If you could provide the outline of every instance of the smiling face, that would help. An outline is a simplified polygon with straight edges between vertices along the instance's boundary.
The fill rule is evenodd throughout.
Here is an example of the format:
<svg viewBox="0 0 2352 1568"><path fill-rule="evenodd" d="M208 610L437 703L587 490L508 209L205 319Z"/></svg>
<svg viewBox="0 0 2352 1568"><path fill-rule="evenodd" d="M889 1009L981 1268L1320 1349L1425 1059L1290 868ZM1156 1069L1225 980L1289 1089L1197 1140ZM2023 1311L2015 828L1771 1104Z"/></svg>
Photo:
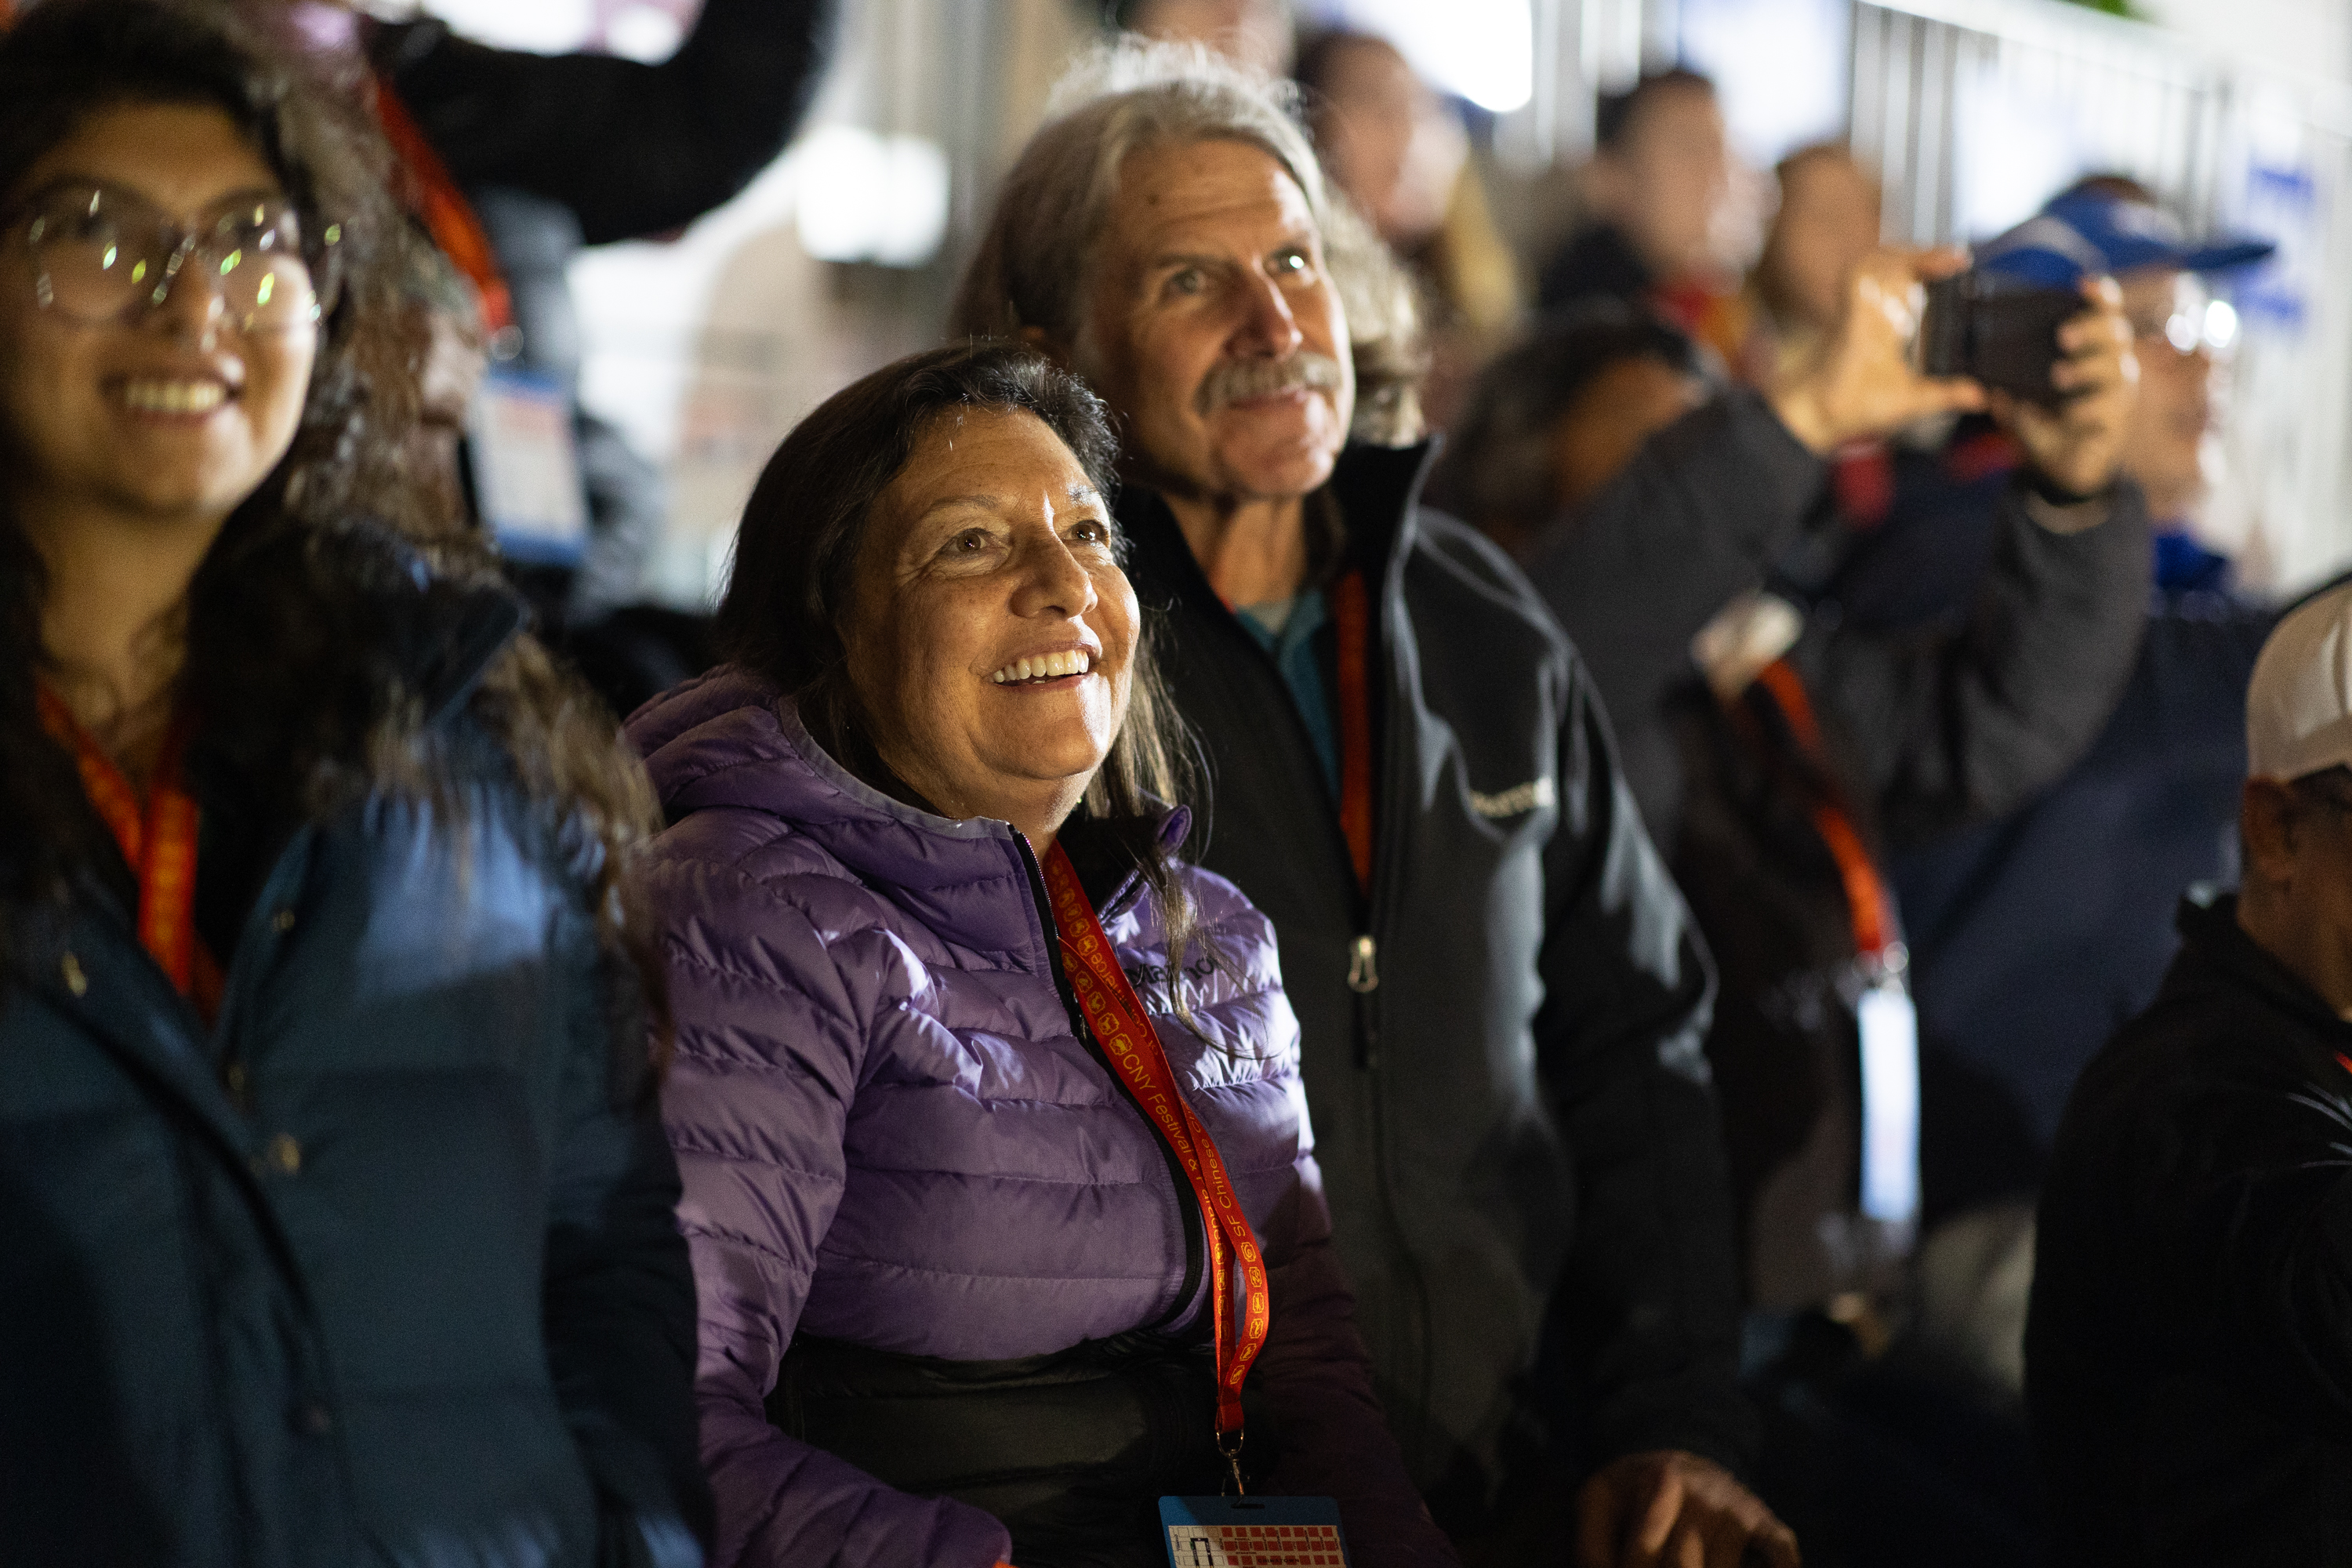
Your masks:
<svg viewBox="0 0 2352 1568"><path fill-rule="evenodd" d="M1009 820L1035 840L1056 828L1108 753L1128 712L1139 616L1136 597L1116 559L1111 515L1075 456L1044 422L1026 413L972 410L937 417L917 440L910 460L874 504L841 630L852 683L881 757L900 778L949 815Z"/></svg>
<svg viewBox="0 0 2352 1568"><path fill-rule="evenodd" d="M194 267L184 272L163 305L139 315L89 322L39 305L30 255L14 223L0 249L0 421L20 511L26 516L89 510L173 523L218 522L252 493L287 452L299 425L316 346L317 328L306 321L268 331L245 331ZM39 161L6 196L10 203L63 182L120 189L190 226L233 198L280 195L278 178L224 112L209 108L142 104L96 111Z"/></svg>
<svg viewBox="0 0 2352 1568"><path fill-rule="evenodd" d="M1108 223L1097 247L1075 363L1124 420L1129 458L1152 485L1174 496L1235 503L1303 497L1328 479L1352 418L1355 388L1348 326L1339 296L1326 272L1320 237L1303 192L1274 156L1249 142L1213 140L1148 149L1127 159Z"/></svg>

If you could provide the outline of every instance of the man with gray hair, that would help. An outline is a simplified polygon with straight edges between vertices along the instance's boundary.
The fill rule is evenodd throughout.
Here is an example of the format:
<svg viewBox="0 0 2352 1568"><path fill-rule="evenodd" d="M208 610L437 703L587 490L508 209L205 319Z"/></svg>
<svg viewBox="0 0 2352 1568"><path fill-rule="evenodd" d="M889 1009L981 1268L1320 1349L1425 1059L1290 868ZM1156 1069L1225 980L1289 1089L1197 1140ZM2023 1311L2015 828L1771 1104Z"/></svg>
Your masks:
<svg viewBox="0 0 2352 1568"><path fill-rule="evenodd" d="M1360 224L1334 206L1289 106L1266 84L1201 58L1127 45L1093 62L1090 98L1046 124L1013 169L959 295L957 331L1027 337L1079 369L1118 413L1127 441L1121 520L1177 702L1202 738L1214 776L1214 829L1202 857L1270 915L1304 1036L1305 1078L1339 1244L1389 1417L1433 1512L1478 1560L1530 1561L1573 1541L1584 1564L1796 1563L1794 1539L1736 1479L1756 1424L1734 1381L1738 1297L1726 1171L1701 1049L1711 985L1706 960L1620 777L1609 727L1573 651L1521 575L1483 539L1414 500L1426 450L1354 443L1363 347L1350 308L1396 297L1357 268ZM1406 362L1391 320L1372 335L1388 372Z"/></svg>

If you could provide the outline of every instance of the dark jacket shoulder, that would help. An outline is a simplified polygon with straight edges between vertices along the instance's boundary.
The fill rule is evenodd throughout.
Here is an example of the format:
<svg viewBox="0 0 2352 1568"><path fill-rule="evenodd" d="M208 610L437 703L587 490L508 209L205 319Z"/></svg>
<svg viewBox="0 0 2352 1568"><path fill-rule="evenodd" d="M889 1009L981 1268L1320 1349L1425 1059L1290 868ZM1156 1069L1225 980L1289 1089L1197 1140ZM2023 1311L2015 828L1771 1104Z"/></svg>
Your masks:
<svg viewBox="0 0 2352 1568"><path fill-rule="evenodd" d="M2329 1563L2352 1559L2352 1342L2343 1331L2352 1288L2352 1028L2237 925L2234 899L2182 907L2183 949L2152 1007L2123 1028L2082 1077L2061 1125L2040 1209L2035 1284L2027 1335L2027 1396L2056 1536L2065 1561L2143 1564Z"/></svg>

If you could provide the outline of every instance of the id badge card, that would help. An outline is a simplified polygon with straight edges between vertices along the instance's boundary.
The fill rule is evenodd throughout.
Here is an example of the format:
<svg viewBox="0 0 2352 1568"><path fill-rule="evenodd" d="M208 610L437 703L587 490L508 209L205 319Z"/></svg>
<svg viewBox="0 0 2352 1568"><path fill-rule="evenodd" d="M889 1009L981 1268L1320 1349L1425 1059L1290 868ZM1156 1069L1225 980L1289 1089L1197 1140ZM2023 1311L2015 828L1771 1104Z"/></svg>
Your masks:
<svg viewBox="0 0 2352 1568"><path fill-rule="evenodd" d="M1908 1235L1918 1215L1921 1196L1919 1170L1920 1095L1916 1012L1911 996L1899 980L1884 980L1863 992L1856 1007L1860 1036L1863 1113L1861 1207L1866 1216Z"/></svg>
<svg viewBox="0 0 2352 1568"><path fill-rule="evenodd" d="M525 565L575 565L584 552L589 519L572 430L571 401L554 380L501 367L489 373L478 391L469 415L468 443L478 509L503 554Z"/></svg>
<svg viewBox="0 0 2352 1568"><path fill-rule="evenodd" d="M1344 1568L1347 1562L1335 1500L1312 1497L1167 1497L1159 1501L1171 1568Z"/></svg>

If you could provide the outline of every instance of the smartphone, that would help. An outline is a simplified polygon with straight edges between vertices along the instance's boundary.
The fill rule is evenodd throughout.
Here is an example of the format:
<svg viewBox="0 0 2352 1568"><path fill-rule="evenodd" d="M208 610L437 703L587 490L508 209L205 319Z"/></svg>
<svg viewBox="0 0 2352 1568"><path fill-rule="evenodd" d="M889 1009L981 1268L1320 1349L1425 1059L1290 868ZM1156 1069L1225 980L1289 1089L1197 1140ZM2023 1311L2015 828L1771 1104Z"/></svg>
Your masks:
<svg viewBox="0 0 2352 1568"><path fill-rule="evenodd" d="M1929 376L1969 376L1985 385L2046 406L2059 405L2066 396L2051 384L2051 370L2062 356L2056 338L2060 326L2090 307L2076 290L2022 284L1974 269L1926 285L1927 301L1917 341L1920 371Z"/></svg>

